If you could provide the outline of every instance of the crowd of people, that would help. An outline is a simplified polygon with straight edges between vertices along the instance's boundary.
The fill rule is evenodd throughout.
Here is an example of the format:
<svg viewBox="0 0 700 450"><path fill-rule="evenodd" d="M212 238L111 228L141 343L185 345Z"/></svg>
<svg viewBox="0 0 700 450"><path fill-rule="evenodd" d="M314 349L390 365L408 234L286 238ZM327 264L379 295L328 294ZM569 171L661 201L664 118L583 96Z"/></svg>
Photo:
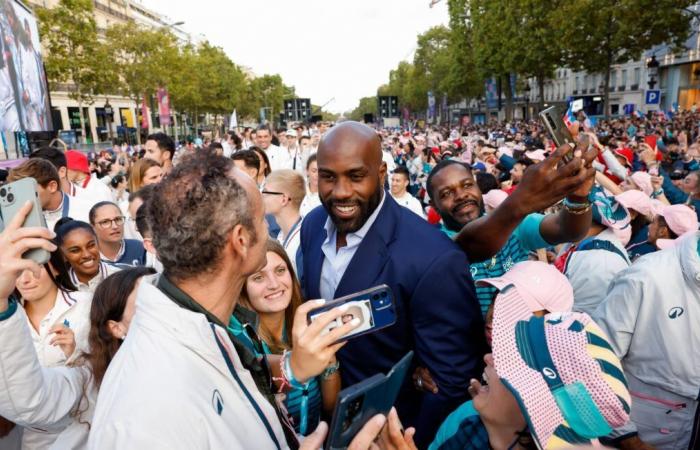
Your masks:
<svg viewBox="0 0 700 450"><path fill-rule="evenodd" d="M693 449L700 445L700 336L691 321L700 311L700 112L684 112L612 119L592 124L582 112L569 127L577 144L556 146L538 121L494 122L482 125L397 129L374 128L357 122L302 124L276 130L264 125L210 138L193 137L180 144L161 132L149 135L142 146L117 145L98 154L42 146L3 177L5 183L34 177L48 229L22 227L29 203L0 234L0 448L30 450L136 448L322 448L340 391L390 369L411 350L415 357L391 413L373 417L352 440L351 449L551 449L596 446L630 449ZM340 305L308 321L309 312L329 301L379 285L390 287L396 322L381 330L338 341L361 324ZM50 261L42 266L21 256L32 247L50 251Z"/></svg>

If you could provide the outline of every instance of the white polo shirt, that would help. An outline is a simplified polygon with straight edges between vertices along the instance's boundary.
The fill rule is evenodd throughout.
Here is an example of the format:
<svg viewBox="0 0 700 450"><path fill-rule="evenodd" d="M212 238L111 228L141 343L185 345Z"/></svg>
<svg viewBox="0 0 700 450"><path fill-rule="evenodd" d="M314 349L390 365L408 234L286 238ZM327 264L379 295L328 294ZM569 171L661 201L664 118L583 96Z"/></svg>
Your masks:
<svg viewBox="0 0 700 450"><path fill-rule="evenodd" d="M81 352L88 351L88 338L90 326L90 310L92 298L92 294L83 292L64 292L59 289L56 298L54 306L40 322L38 331L34 328L27 318L31 336L40 364L44 367L63 366L69 361L59 346L54 346L50 344L54 336L50 331L55 325L63 325L71 329L75 335L76 349L70 359L73 360Z"/></svg>
<svg viewBox="0 0 700 450"><path fill-rule="evenodd" d="M407 192L401 197L392 196L397 203L402 206L407 208L416 214L425 219L426 217L421 204L419 200Z"/></svg>

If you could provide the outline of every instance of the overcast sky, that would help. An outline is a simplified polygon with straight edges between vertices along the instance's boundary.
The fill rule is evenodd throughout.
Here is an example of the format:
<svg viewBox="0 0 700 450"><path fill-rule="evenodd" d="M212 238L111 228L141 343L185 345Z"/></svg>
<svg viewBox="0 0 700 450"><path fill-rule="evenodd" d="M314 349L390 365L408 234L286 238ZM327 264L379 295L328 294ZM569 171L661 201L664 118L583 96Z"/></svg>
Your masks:
<svg viewBox="0 0 700 450"><path fill-rule="evenodd" d="M184 30L194 34L202 34L212 43L223 48L235 63L251 68L256 75L279 73L287 84L295 85L299 97L310 97L314 104L321 105L333 99L325 109L335 112L342 112L353 109L361 97L376 95L376 87L388 81L388 73L403 59L412 58L417 36L432 26L448 23L447 4L445 0L429 9L430 0L230 0L226 2L218 0L141 0L144 5L169 17L173 22L185 21Z"/></svg>

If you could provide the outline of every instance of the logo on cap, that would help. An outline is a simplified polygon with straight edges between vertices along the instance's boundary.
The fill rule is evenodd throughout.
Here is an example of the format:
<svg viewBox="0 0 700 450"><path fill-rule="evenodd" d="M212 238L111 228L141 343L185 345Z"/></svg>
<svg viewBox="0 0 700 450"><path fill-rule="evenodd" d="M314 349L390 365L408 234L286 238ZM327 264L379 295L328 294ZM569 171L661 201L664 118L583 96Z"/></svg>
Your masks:
<svg viewBox="0 0 700 450"><path fill-rule="evenodd" d="M542 369L544 376L550 379L555 379L557 376L555 371L548 367L546 367Z"/></svg>
<svg viewBox="0 0 700 450"><path fill-rule="evenodd" d="M684 314L684 309L681 307L676 306L670 309L668 313L668 317L672 319L675 319L679 317Z"/></svg>

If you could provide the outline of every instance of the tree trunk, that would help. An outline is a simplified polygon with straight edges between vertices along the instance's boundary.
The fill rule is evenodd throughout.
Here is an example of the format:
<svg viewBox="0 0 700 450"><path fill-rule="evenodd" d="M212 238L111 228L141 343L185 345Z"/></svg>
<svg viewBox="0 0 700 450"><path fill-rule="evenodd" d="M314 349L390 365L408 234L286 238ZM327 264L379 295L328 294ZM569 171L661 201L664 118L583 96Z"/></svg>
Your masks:
<svg viewBox="0 0 700 450"><path fill-rule="evenodd" d="M513 91L511 85L511 75L510 73L506 75L506 121L512 121L514 117L514 102Z"/></svg>
<svg viewBox="0 0 700 450"><path fill-rule="evenodd" d="M171 101L170 107L171 123L171 125L173 129L174 139L177 147L178 139L178 128L177 115Z"/></svg>
<svg viewBox="0 0 700 450"><path fill-rule="evenodd" d="M139 98L137 96L134 100L137 106L136 105L135 123L137 132L136 135L136 140L137 145L141 145L141 120L139 120L139 113L138 115L139 108L142 108L142 106L139 102Z"/></svg>
<svg viewBox="0 0 700 450"><path fill-rule="evenodd" d="M195 109L194 114L194 136L195 138L198 136L199 122L199 116L198 111L199 110Z"/></svg>
<svg viewBox="0 0 700 450"><path fill-rule="evenodd" d="M537 77L538 91L538 97L539 95L538 104L539 112L543 110L544 108L544 101L545 77L541 75Z"/></svg>
<svg viewBox="0 0 700 450"><path fill-rule="evenodd" d="M610 118L611 110L609 99L610 95L609 90L610 79L611 73L611 68L612 64L610 59L609 59L605 69L604 86L604 111L605 119L607 120Z"/></svg>

